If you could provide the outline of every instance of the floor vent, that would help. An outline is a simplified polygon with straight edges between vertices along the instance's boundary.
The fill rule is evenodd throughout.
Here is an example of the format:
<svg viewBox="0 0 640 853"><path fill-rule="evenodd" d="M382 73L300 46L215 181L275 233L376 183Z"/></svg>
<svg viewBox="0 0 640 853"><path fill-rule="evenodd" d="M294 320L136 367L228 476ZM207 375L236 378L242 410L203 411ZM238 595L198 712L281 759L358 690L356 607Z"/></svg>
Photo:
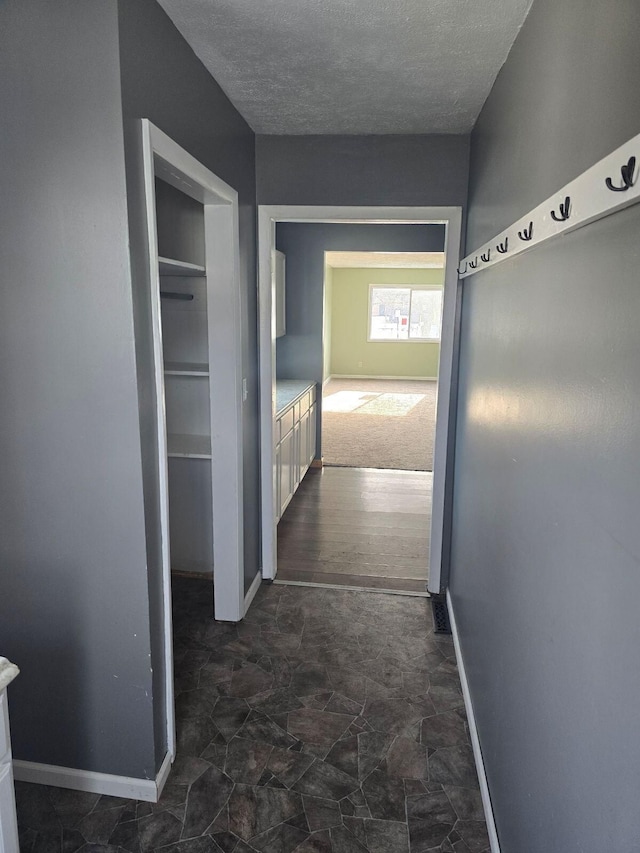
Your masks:
<svg viewBox="0 0 640 853"><path fill-rule="evenodd" d="M435 634L451 634L451 628L446 600L444 596L437 599L433 597L431 599L434 630Z"/></svg>

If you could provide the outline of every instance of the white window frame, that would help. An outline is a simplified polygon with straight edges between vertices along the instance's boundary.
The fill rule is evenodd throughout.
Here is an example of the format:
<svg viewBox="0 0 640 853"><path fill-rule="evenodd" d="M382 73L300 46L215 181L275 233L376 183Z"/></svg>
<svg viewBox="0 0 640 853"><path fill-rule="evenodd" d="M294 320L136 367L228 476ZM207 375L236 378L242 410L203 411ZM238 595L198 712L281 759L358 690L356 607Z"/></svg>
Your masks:
<svg viewBox="0 0 640 853"><path fill-rule="evenodd" d="M368 308L367 321L367 342L372 343L408 344L409 343L440 343L442 335L442 310L441 313L440 336L436 337L423 338L411 337L410 333L411 301L413 291L418 290L427 290L442 291L444 301L444 286L431 284L416 284L370 283L369 288ZM371 338L371 331L372 309L372 293L374 288L379 289L408 289L410 292L408 338Z"/></svg>

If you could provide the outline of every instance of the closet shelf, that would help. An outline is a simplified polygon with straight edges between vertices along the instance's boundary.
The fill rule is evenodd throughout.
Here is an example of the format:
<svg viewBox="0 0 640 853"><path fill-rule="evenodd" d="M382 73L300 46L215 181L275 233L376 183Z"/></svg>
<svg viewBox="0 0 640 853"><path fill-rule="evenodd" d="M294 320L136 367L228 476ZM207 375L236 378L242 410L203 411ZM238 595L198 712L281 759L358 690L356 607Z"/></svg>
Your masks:
<svg viewBox="0 0 640 853"><path fill-rule="evenodd" d="M173 362L166 362L164 366L164 371L165 375L187 376L198 376L205 377L209 376L209 365L205 363Z"/></svg>
<svg viewBox="0 0 640 853"><path fill-rule="evenodd" d="M206 275L206 270L204 266L197 265L163 257L159 257L159 269L160 275L169 276L176 276L201 277Z"/></svg>
<svg viewBox="0 0 640 853"><path fill-rule="evenodd" d="M179 434L168 434L167 439L167 445L168 457L182 458L212 459L210 436Z"/></svg>

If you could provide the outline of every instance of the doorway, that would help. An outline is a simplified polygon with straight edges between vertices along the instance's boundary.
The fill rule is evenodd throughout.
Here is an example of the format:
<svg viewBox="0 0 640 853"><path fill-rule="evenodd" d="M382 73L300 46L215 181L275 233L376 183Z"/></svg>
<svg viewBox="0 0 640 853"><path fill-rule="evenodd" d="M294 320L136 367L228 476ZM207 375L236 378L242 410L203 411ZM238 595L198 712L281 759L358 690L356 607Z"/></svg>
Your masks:
<svg viewBox="0 0 640 853"><path fill-rule="evenodd" d="M164 698L158 720L166 730L166 757L163 766L169 767L176 751L171 578L172 568L208 577L206 608L217 620L236 622L244 617L242 407L238 216L237 193L146 119L141 120L141 148L142 216L146 225L138 271L145 287L135 289L136 345L141 389L141 426L152 641L152 664L158 692Z"/></svg>
<svg viewBox="0 0 640 853"><path fill-rule="evenodd" d="M428 587L430 592L440 592L446 585L446 557L443 545L447 538L448 515L446 508L451 482L450 404L454 390L452 384L458 300L456 262L459 252L461 212L459 208L345 208L270 206L259 206L260 342L262 465L263 577L274 580L277 572L277 539L275 507L277 503L276 460L277 447L274 429L276 407L274 315L275 289L271 274L277 223L312 222L351 224L438 224L444 226L445 277L439 378L441 386L437 404L433 483L433 508L431 520L431 568ZM322 385L322 366L318 382Z"/></svg>
<svg viewBox="0 0 640 853"><path fill-rule="evenodd" d="M324 278L324 344L322 426L322 458L324 466L432 472L445 261L444 251L427 252L369 251L326 251ZM440 238L443 247L445 229L437 228L435 235L424 240L427 244Z"/></svg>

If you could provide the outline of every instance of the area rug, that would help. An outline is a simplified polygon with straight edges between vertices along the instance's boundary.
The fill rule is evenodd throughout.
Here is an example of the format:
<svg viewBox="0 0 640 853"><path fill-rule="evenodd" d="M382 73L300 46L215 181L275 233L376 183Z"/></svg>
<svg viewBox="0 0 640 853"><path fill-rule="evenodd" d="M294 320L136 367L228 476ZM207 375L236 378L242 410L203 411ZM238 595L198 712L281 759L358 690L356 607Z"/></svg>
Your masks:
<svg viewBox="0 0 640 853"><path fill-rule="evenodd" d="M322 455L325 465L424 471L432 471L437 382L428 380L331 379L324 387L322 417Z"/></svg>

